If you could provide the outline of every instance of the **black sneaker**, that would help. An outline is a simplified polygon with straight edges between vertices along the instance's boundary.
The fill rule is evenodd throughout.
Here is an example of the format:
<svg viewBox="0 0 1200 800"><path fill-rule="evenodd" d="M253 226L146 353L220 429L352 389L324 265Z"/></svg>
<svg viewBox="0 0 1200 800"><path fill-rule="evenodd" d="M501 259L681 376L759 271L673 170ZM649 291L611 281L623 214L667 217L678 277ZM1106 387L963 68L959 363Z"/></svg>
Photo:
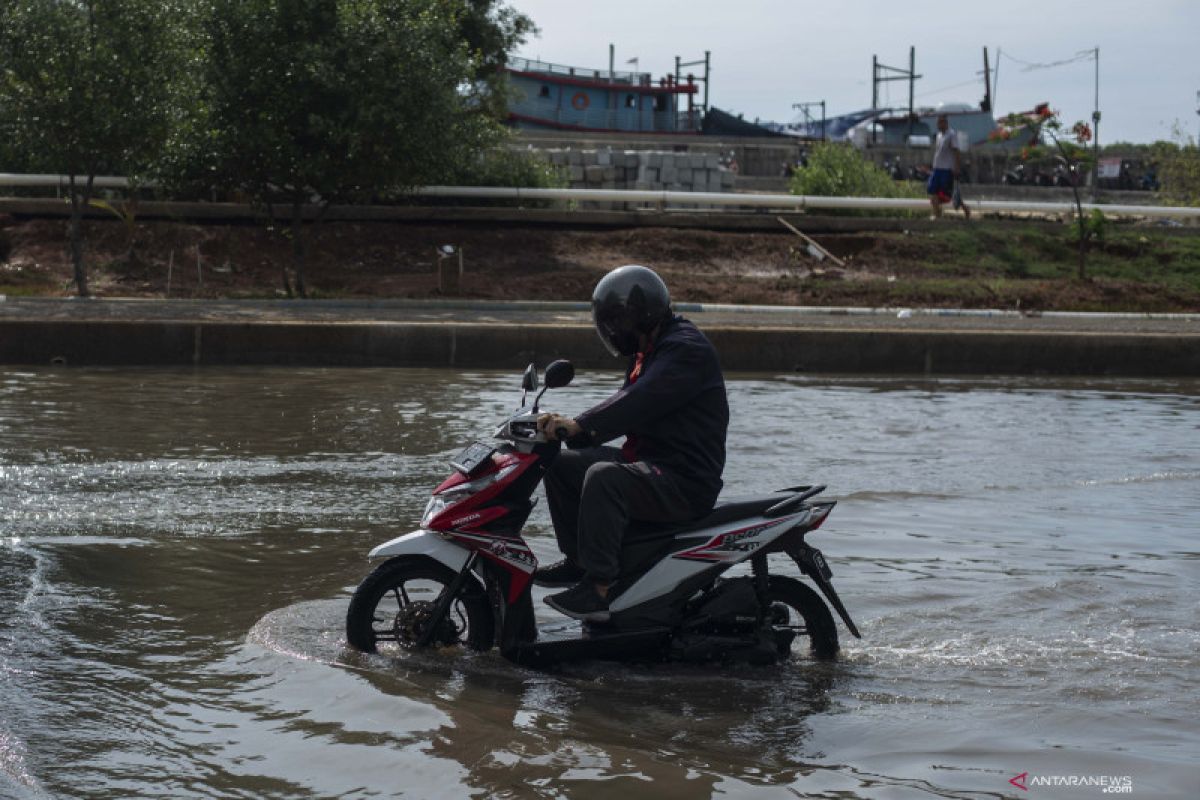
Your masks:
<svg viewBox="0 0 1200 800"><path fill-rule="evenodd" d="M598 594L594 584L590 579L585 579L566 591L546 597L545 602L556 610L570 617L588 622L607 622L611 618L607 600Z"/></svg>
<svg viewBox="0 0 1200 800"><path fill-rule="evenodd" d="M537 569L534 574L533 581L535 585L550 588L556 588L572 586L584 577L584 570L566 558L547 567Z"/></svg>

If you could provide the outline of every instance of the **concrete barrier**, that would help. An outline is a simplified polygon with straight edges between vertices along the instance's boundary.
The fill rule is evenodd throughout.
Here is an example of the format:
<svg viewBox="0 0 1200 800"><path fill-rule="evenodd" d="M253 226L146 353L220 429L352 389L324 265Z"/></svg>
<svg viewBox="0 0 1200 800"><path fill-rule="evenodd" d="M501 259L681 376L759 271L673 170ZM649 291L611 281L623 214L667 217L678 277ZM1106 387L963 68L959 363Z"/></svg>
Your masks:
<svg viewBox="0 0 1200 800"><path fill-rule="evenodd" d="M284 322L65 320L0 319L0 363L38 365L252 365L518 368L533 360L541 364L564 356L582 367L612 368L615 362L602 350L590 325L435 322ZM940 375L985 375L1200 376L1200 334L1105 333L874 329L866 330L704 326L728 371Z"/></svg>
<svg viewBox="0 0 1200 800"><path fill-rule="evenodd" d="M1181 337L1163 334L1117 334L1025 332L759 329L709 330L727 369L822 373L867 373L917 375L974 375L1193 376L1200 374L1200 337Z"/></svg>

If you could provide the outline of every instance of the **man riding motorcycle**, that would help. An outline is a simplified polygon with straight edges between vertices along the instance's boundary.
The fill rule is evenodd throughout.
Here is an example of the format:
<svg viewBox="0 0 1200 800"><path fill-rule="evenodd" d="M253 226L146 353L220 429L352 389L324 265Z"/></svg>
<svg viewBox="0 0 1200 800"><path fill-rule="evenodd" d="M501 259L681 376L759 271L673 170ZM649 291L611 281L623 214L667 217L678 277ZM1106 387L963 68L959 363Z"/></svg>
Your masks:
<svg viewBox="0 0 1200 800"><path fill-rule="evenodd" d="M562 438L567 444L545 476L545 486L556 539L566 559L536 572L534 582L544 586L574 586L545 600L567 616L594 622L608 621L609 589L618 576L621 541L630 522L680 523L703 516L712 509L721 488L729 414L724 380L714 347L691 322L672 313L668 288L653 270L629 264L609 272L595 287L592 302L593 322L602 341L612 355L629 357L624 385L614 395L574 419L552 413L540 416L537 427L550 439ZM602 445L623 434L627 439L621 448Z"/></svg>

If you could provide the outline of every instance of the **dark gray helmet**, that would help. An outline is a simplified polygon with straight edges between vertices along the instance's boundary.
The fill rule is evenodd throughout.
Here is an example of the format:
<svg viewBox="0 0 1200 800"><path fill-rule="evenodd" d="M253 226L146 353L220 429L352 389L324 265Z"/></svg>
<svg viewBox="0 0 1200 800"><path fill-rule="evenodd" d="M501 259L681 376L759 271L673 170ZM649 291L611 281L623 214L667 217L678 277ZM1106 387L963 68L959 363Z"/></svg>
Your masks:
<svg viewBox="0 0 1200 800"><path fill-rule="evenodd" d="M637 352L640 335L649 333L661 322L670 317L670 297L666 285L654 271L643 266L627 265L611 271L598 282L593 293L592 306L594 324L602 341L611 354L630 356Z"/></svg>

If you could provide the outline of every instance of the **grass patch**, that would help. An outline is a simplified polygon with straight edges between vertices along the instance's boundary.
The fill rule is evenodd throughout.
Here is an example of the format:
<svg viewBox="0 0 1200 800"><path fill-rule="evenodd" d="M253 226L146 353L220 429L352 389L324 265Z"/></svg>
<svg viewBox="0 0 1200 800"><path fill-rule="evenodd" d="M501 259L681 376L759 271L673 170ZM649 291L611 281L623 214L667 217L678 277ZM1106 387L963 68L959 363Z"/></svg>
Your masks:
<svg viewBox="0 0 1200 800"><path fill-rule="evenodd" d="M1021 229L984 223L933 232L925 235L881 234L882 249L896 260L908 262L919 253L918 259L903 270L910 275L956 275L965 277L1043 280L1073 280L1077 270L1078 248L1074 230L1069 225L1032 227ZM1200 233L1194 236L1166 233L1149 228L1135 228L1124 230L1110 230L1102 241L1092 243L1088 252L1087 275L1089 279L1110 279L1135 284L1158 285L1200 293Z"/></svg>
<svg viewBox="0 0 1200 800"><path fill-rule="evenodd" d="M42 283L35 284L31 283L11 284L6 284L0 283L0 294L9 297L43 297L57 289L53 285Z"/></svg>

